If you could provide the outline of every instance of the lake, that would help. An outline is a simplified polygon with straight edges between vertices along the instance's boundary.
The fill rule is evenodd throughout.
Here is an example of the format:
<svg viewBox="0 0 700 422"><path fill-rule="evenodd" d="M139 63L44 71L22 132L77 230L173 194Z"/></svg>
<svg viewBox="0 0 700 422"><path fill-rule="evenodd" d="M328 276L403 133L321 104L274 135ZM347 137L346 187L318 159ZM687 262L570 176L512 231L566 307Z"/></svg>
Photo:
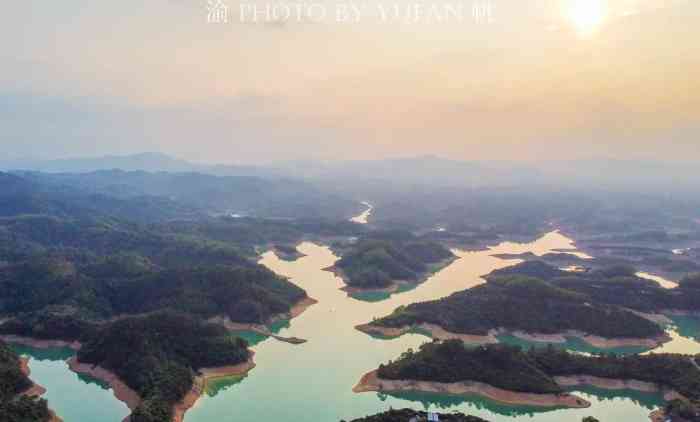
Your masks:
<svg viewBox="0 0 700 422"><path fill-rule="evenodd" d="M388 314L400 305L439 298L485 282L480 276L520 261L495 258L496 254L515 254L530 252L540 255L556 250L574 248L571 240L553 231L531 243L523 244L507 242L484 251L454 251L460 258L412 290L370 300L355 299L339 289L343 286L341 279L322 269L330 266L338 259L327 246L306 242L297 247L305 256L294 261L281 260L272 252L264 253L260 263L305 289L318 303L290 322L276 325L280 335L307 339L308 343L297 345L253 336L256 366L246 377L218 380L209 384L206 393L186 415L185 422L283 421L304 422L338 422L394 408L408 407L446 411L455 410L479 416L494 422L512 421L549 422L576 421L590 415L603 421L636 422L647 420L649 412L663 403L660 396L629 391L613 392L590 388L574 390L594 405L588 409L538 409L520 406L508 406L477 398L415 393L393 395L373 393L355 394L351 390L363 374L396 357L409 348L416 348L429 339L419 334L409 334L390 340L375 338L353 329L357 325ZM128 409L111 395L111 391L93 380L79 377L68 369L64 361L70 354L23 348L21 352L31 357L30 366L34 380L48 389L46 396L50 406L67 422L86 422L119 421L128 414ZM674 341L665 346L664 350L699 352L700 344L696 342L700 328L697 320L678 317L669 329L674 335ZM568 347L595 351L572 340Z"/></svg>

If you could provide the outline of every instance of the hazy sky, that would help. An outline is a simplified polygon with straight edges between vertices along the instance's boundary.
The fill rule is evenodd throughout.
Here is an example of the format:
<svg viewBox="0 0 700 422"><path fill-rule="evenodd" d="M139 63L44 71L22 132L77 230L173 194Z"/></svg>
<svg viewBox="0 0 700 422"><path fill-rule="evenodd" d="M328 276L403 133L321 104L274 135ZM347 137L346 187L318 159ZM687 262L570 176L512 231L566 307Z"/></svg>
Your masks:
<svg viewBox="0 0 700 422"><path fill-rule="evenodd" d="M590 157L700 159L700 3L696 0L323 0L221 0L220 4L200 0L28 1L5 3L0 18L0 142L4 157L28 156L46 158L158 150L195 161L250 162L306 158L344 159L431 154L464 159L517 159ZM265 6L292 16L265 17ZM337 12L352 9L349 20L339 21ZM259 22L251 22L253 6L258 12Z"/></svg>

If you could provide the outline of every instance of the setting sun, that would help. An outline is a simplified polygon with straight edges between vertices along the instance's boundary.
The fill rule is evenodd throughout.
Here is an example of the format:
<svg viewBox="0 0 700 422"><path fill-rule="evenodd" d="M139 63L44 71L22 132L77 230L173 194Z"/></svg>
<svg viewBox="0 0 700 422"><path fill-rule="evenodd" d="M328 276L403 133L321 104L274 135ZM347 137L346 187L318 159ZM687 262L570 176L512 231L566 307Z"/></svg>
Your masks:
<svg viewBox="0 0 700 422"><path fill-rule="evenodd" d="M603 22L606 16L606 5L605 0L571 0L568 9L568 17L576 28L577 31L583 34L589 34L595 32Z"/></svg>

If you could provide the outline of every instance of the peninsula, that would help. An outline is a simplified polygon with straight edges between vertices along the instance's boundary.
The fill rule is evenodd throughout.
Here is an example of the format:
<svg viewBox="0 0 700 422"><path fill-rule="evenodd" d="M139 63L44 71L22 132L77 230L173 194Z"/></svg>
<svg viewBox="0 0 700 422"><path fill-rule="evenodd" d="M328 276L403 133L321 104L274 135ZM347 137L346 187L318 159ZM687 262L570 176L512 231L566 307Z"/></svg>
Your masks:
<svg viewBox="0 0 700 422"><path fill-rule="evenodd" d="M354 389L355 392L376 391L392 392L403 391L422 391L461 394L478 394L493 400L510 404L523 404L537 406L549 406L584 407L588 405L585 401L566 392L568 388L581 385L590 385L607 389L633 389L649 392L661 392L668 402L679 401L697 411L700 398L700 371L692 356L667 354L633 355L621 357L612 355L586 356L552 348L523 350L517 347L502 345L491 345L468 348L458 339L440 342L426 343L417 351L409 350L397 359L365 375Z"/></svg>
<svg viewBox="0 0 700 422"><path fill-rule="evenodd" d="M489 283L456 293L443 299L400 307L388 316L357 327L360 331L388 336L396 336L417 328L428 333L435 339L459 338L472 343L495 343L497 334L508 333L531 340L546 342L564 342L566 337L579 337L596 347L605 348L635 345L653 347L668 340L661 326L623 308L597 303L584 294L554 286L539 279L522 276L489 277Z"/></svg>

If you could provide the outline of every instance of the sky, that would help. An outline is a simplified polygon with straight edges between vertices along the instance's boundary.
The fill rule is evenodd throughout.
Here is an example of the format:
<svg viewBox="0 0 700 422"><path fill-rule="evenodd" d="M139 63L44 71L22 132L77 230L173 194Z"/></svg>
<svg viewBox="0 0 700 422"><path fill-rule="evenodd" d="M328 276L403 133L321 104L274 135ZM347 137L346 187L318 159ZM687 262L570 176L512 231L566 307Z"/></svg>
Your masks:
<svg viewBox="0 0 700 422"><path fill-rule="evenodd" d="M689 0L201 0L27 1L5 4L0 19L0 144L5 158L56 158L158 151L194 161L225 163L266 163L271 161L306 159L367 159L431 154L460 160L526 160L594 158L697 160L700 154L700 2Z"/></svg>

